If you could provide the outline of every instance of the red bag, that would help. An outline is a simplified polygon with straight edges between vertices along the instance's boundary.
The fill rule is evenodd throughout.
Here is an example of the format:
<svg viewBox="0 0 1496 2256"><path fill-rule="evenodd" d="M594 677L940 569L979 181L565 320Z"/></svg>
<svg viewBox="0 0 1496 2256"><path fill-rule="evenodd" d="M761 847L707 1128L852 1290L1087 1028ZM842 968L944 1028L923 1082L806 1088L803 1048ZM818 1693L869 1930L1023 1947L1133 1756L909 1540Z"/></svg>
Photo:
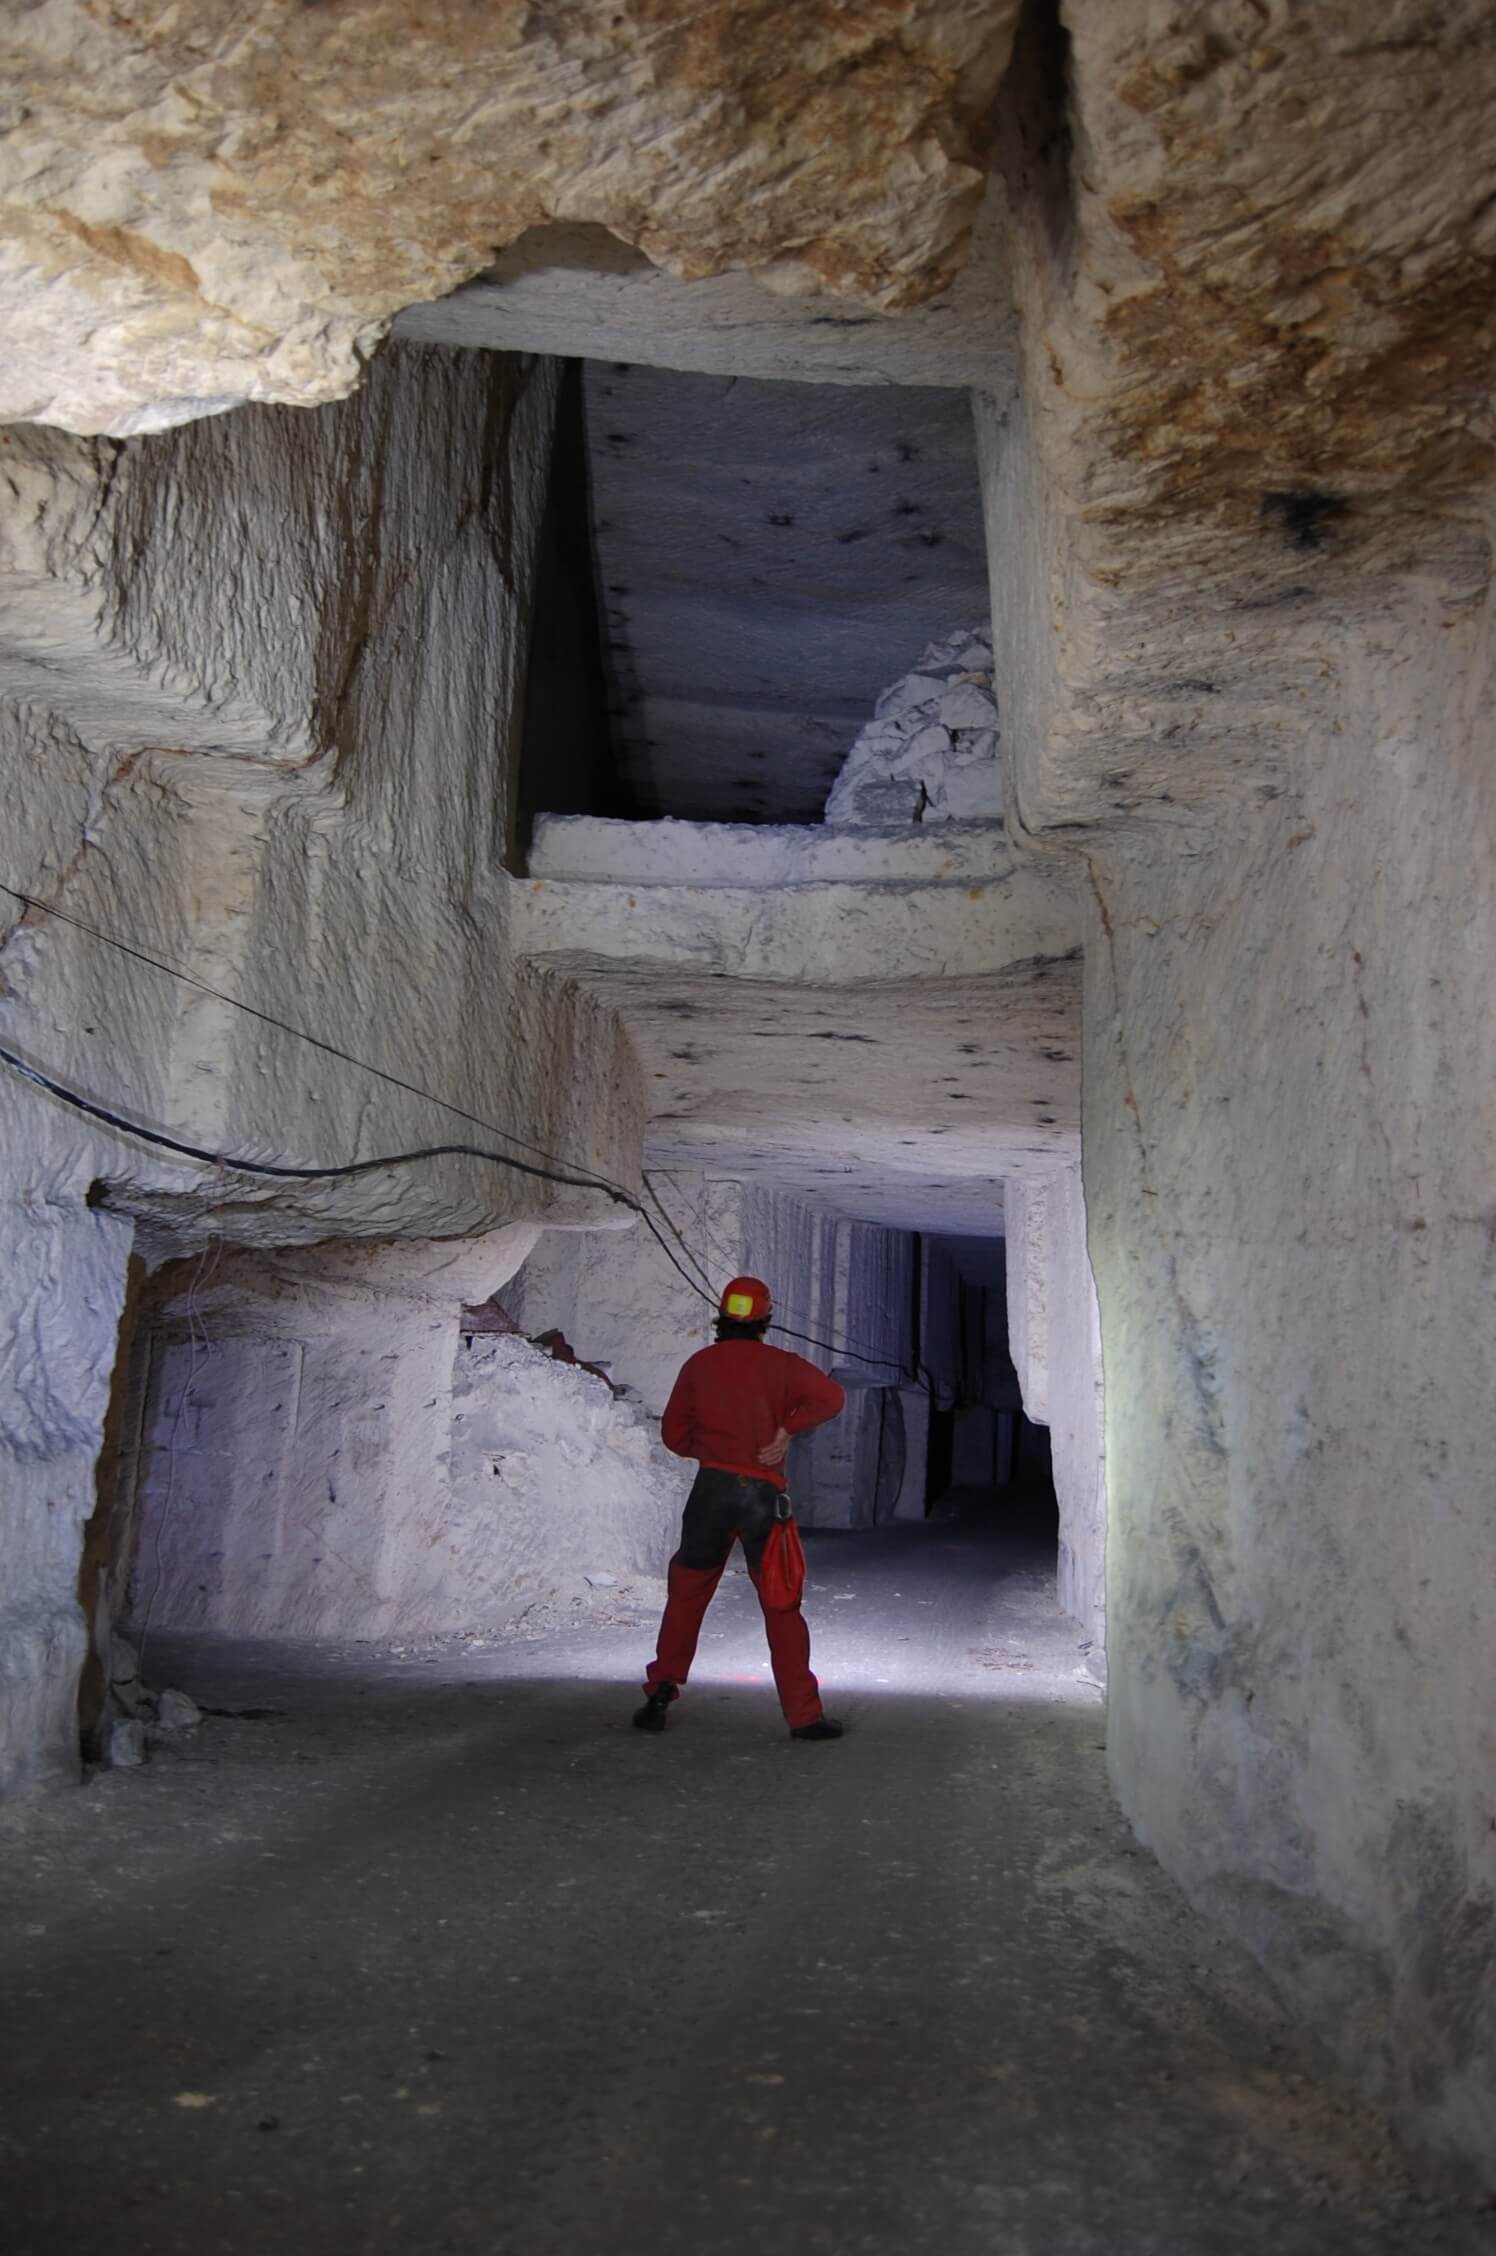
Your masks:
<svg viewBox="0 0 1496 2256"><path fill-rule="evenodd" d="M799 1532L785 1498L786 1514L774 1520L765 1544L759 1571L759 1587L762 1604L767 1610L777 1612L793 1610L801 1601L805 1582L806 1562Z"/></svg>

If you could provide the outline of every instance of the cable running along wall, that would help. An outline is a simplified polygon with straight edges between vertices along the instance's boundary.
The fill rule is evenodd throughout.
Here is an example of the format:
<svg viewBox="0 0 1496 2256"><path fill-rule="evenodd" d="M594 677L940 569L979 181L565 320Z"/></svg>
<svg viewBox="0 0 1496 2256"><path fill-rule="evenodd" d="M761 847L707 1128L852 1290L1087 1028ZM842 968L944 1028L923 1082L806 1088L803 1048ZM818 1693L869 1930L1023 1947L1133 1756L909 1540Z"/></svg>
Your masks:
<svg viewBox="0 0 1496 2256"><path fill-rule="evenodd" d="M0 880L0 889L30 912L52 917L102 944L330 1056L467 1122L533 1156L527 1160L469 1143L441 1143L354 1161L316 1167L264 1161L209 1150L130 1118L123 1110L90 1099L5 1046L0 1046L0 1062L38 1089L87 1118L151 1146L224 1171L289 1182L343 1179L447 1157L469 1158L564 1187L597 1190L636 1215L692 1293L716 1310L707 1268L681 1235L646 1174L643 1181L660 1221L640 1199L604 1175L571 1168L555 1154L337 1046L208 983L195 974ZM777 1323L772 1329L825 1351L887 1371L890 1357L870 1355L848 1342L830 1341Z"/></svg>

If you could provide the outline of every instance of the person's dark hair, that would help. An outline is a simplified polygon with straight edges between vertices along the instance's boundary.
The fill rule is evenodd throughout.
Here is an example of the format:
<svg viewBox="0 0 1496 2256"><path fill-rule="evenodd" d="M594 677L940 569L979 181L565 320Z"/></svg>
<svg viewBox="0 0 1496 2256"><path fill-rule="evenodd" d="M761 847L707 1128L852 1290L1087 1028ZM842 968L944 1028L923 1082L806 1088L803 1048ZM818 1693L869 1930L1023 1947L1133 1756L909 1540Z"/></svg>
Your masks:
<svg viewBox="0 0 1496 2256"><path fill-rule="evenodd" d="M718 1316L714 1324L715 1337L719 1343L734 1340L749 1340L762 1342L769 1327L770 1319L766 1317L756 1322L749 1322Z"/></svg>

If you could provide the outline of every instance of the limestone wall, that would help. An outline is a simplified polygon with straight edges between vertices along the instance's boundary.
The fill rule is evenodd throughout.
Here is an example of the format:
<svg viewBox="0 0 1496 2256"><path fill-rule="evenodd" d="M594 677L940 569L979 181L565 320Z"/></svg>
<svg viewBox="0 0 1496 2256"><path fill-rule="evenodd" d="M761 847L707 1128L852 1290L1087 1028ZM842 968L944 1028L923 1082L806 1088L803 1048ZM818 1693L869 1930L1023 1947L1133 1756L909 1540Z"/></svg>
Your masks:
<svg viewBox="0 0 1496 2256"><path fill-rule="evenodd" d="M272 1256L231 1252L216 1264L177 1263L161 1275L139 1339L132 1417L138 1435L127 1604L128 1629L212 1629L234 1635L372 1637L492 1629L535 1600L574 1594L588 1573L659 1576L671 1550L685 1481L645 1415L594 1378L509 1337L461 1338L461 1302L503 1285L538 1232L523 1225L451 1246L318 1249Z"/></svg>
<svg viewBox="0 0 1496 2256"><path fill-rule="evenodd" d="M1281 16L1286 41L1251 69L1237 40L1204 32L1137 104L1144 10L1077 14L1063 75L1040 48L1019 63L1036 112L1022 161L1008 170L1028 352L1023 411L981 418L1012 843L1070 872L1087 911L1083 1142L1087 1226L1106 1363L1108 1754L1122 1805L1168 1867L1259 1953L1297 2007L1422 2126L1487 2160L1496 2147L1492 1642L1482 1608L1494 1566L1486 1468L1494 1450L1489 1241L1493 775L1489 755L1489 449L1472 437L1463 333L1435 350L1443 269L1464 259L1473 173L1434 186L1426 138L1385 132L1391 58L1355 43L1352 14ZM1337 254L1309 285L1265 170L1303 141L1318 215L1338 208ZM1479 106L1453 20L1420 56L1421 83ZM1304 140L1304 40L1334 52L1335 106ZM1225 267L1201 261L1212 197L1242 220ZM1407 265L1395 241L1415 208L1430 259ZM1039 119L1059 88L1070 136L1046 135ZM1391 372L1419 357L1415 398Z"/></svg>
<svg viewBox="0 0 1496 2256"><path fill-rule="evenodd" d="M1185 863L1151 855L1107 872L1088 956L1097 1069L1087 1077L1086 1150L1092 1245L1107 1345L1112 1764L1124 1801L1147 1839L1244 1935L1347 2051L1444 2134L1489 2155L1496 2132L1496 1969L1490 1950L1496 1886L1496 1699L1493 1325L1496 1026L1489 1006L1496 787L1482 712L1489 693L1490 605L1448 605L1425 593L1377 625L1343 632L1335 655L1335 722L1306 745L1291 789L1218 854Z"/></svg>
<svg viewBox="0 0 1496 2256"><path fill-rule="evenodd" d="M1035 632L1029 694L1045 760L1062 740L1043 682L1057 664L1086 679L1087 722L1052 793L1008 710L1016 790L1035 844L1083 836L1077 890L1087 904L1083 1143L1088 1232L1106 1361L1108 1758L1120 1800L1144 1839L1214 1914L1253 1947L1301 2012L1428 2131L1480 2157L1493 2148L1493 1962L1492 1643L1483 1600L1495 1565L1487 1470L1495 1445L1489 1272L1491 1017L1484 997L1496 919L1488 844L1496 818L1485 726L1490 605L1469 524L1409 525L1419 573L1399 579L1390 543L1348 558L1239 554L1241 609L1203 605L1176 585L1172 623L1157 587L1107 618L1114 591L1093 599L1043 507L1028 534L1062 634L1048 641L1014 609L1015 649ZM1108 823L1104 804L1147 741L1157 819ZM1218 736L1200 713L1171 744L1177 678L1212 686ZM1216 811L1184 803L1210 779Z"/></svg>
<svg viewBox="0 0 1496 2256"><path fill-rule="evenodd" d="M402 349L379 361L358 399L308 415L266 408L121 446L17 428L0 431L0 786L12 815L0 878L242 1001L560 1156L570 1170L636 1168L643 1094L629 1044L603 1005L508 952L502 872L513 716L552 412L553 380L543 365ZM0 1782L76 1768L71 1711L82 1637L74 1585L132 1232L144 1218L155 1254L196 1244L486 1231L529 1216L586 1222L617 1211L607 1197L456 1157L307 1184L222 1173L82 1122L4 1075L0 1464L12 1510L3 1585L11 1695L0 1741ZM311 1168L434 1143L500 1141L481 1127L12 900L0 936L0 1040L60 1080L205 1149Z"/></svg>

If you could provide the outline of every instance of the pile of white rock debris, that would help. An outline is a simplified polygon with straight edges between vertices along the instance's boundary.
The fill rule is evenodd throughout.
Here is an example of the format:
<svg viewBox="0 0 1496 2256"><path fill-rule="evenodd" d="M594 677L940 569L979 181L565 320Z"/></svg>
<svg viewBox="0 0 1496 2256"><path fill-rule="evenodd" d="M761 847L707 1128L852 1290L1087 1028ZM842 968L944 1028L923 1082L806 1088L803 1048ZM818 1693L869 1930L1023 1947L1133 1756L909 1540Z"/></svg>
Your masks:
<svg viewBox="0 0 1496 2256"><path fill-rule="evenodd" d="M928 646L917 668L885 691L877 701L874 719L862 729L828 797L824 818L829 824L892 828L919 822L997 822L1002 814L998 713L993 690L993 652L988 634L969 630Z"/></svg>

